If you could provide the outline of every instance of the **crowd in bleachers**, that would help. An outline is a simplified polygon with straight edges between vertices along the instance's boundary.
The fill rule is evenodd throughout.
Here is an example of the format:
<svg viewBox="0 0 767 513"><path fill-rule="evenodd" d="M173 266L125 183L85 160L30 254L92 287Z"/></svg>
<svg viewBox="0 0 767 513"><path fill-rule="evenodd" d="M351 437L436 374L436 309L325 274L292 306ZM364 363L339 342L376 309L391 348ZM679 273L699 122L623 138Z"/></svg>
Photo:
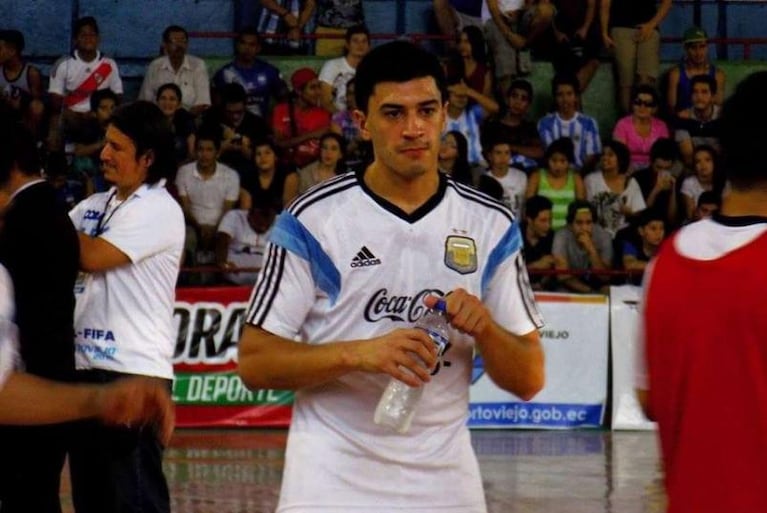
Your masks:
<svg viewBox="0 0 767 513"><path fill-rule="evenodd" d="M602 291L614 278L601 270L627 270L640 273L665 237L679 225L712 215L726 189L718 163L718 117L724 89L724 73L708 60L707 33L694 26L683 35L683 55L660 92L658 26L669 11L671 1L535 0L434 1L436 19L446 38L443 60L448 81L448 116L439 156L440 170L503 201L520 219L527 261L536 287L584 292ZM217 265L229 282L252 282L253 274L230 272L233 267L259 267L268 229L276 214L304 190L339 173L363 169L373 158L355 120L354 72L371 45L361 2L287 2L263 0L257 27L244 27L235 39L233 60L209 76L204 60L188 53L189 34L182 26L169 25L162 35L162 53L147 66L137 99L156 103L174 129L178 172L168 186L183 207L187 223L186 266ZM58 189L60 202L71 207L93 192L108 190L99 166L106 125L115 107L126 101L117 63L101 53L98 22L85 16L73 24L74 51L55 62L47 78L24 58L24 36L16 29L0 30L0 117L20 123L36 135L46 163L44 173ZM612 127L601 127L583 108L581 98L602 58L615 58L616 98L624 113ZM328 57L320 69L300 68L284 79L281 71L258 56L265 54L300 54L309 51L302 35L314 15L317 34L343 37L316 40L316 53ZM556 73L551 83L552 111L539 119L530 119L531 99L538 93L527 79L539 59L551 59ZM197 280L204 284L220 278L212 273Z"/></svg>

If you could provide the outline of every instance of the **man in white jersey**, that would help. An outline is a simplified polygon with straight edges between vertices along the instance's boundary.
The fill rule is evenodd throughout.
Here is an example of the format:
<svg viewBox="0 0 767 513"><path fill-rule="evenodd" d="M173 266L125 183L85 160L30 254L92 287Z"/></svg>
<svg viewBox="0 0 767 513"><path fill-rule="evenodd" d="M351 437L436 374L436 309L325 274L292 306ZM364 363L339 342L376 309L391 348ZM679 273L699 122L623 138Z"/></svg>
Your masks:
<svg viewBox="0 0 767 513"><path fill-rule="evenodd" d="M446 82L437 58L409 42L397 41L373 49L358 66L355 94L360 110L354 112L365 138L372 142L376 159L367 169L334 178L300 196L276 221L262 271L254 289L239 347L239 373L248 387L294 389L296 393L278 512L346 513L355 512L485 513L486 507L478 465L466 427L471 369L475 349L482 354L487 372L497 385L527 401L544 386L543 353L537 329L542 326L525 271L518 224L508 208L438 172L440 137L446 118ZM411 386L426 386L408 434L398 434L373 422L375 406L391 376ZM429 370L438 364L433 341L422 331L410 326L444 294L451 327L450 345L431 376Z"/></svg>
<svg viewBox="0 0 767 513"><path fill-rule="evenodd" d="M184 220L181 208L164 187L165 180L175 169L173 158L173 136L157 105L139 101L117 110L109 123L101 156L105 179L114 185L109 191L92 195L74 208L69 215L79 232L81 276L76 286L75 338L78 379L88 382L111 382L128 374L151 377L170 389L173 376L172 358L176 334L172 322L176 283L184 242ZM70 453L73 499L77 512L122 511L169 512L169 497L166 481L162 471L162 447L152 430L107 428L93 423L82 427Z"/></svg>

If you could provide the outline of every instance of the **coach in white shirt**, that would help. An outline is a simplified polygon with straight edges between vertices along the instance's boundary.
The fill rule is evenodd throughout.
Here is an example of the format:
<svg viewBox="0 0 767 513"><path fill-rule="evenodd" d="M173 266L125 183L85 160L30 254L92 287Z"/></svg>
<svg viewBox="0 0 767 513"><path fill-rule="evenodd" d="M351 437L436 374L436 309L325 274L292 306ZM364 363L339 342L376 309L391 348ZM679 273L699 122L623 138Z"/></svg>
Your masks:
<svg viewBox="0 0 767 513"><path fill-rule="evenodd" d="M164 187L165 178L173 171L173 137L161 111L153 104L139 101L117 110L107 129L105 147L101 154L105 179L114 185L108 192L92 195L74 208L69 215L79 232L82 274L76 289L76 362L80 380L94 382L109 382L127 375L149 376L170 389L173 376L172 359L175 337L172 319L176 284L184 242L184 220L181 208ZM73 500L78 513L120 510L168 513L170 508L167 485L162 469L162 448L152 430L117 430L90 423L82 428L70 453Z"/></svg>

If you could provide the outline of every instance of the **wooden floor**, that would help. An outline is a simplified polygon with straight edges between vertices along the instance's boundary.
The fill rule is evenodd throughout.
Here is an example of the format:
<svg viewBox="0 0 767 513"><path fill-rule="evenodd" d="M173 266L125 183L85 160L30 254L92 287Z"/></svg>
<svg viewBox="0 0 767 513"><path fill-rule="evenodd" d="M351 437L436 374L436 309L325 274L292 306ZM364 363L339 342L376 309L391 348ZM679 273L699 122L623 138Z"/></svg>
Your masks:
<svg viewBox="0 0 767 513"><path fill-rule="evenodd" d="M489 513L662 513L665 507L655 434L651 432L569 431L514 431L473 431L473 440L483 474ZM276 507L283 463L286 432L279 430L179 430L166 454L166 472L171 490L173 513L272 513ZM62 498L65 513L73 512L65 479Z"/></svg>

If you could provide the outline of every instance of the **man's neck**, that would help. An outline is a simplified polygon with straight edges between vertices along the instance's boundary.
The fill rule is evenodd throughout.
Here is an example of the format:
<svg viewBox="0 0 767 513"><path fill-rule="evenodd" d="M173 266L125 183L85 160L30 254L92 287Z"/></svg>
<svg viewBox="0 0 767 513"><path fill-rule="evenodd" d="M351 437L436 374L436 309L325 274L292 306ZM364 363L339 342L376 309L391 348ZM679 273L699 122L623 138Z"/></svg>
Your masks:
<svg viewBox="0 0 767 513"><path fill-rule="evenodd" d="M574 109L572 110L569 109L564 111L559 110L557 111L557 115L563 120L568 121L575 118L578 112L578 111Z"/></svg>
<svg viewBox="0 0 767 513"><path fill-rule="evenodd" d="M92 62L97 58L98 54L98 50L89 51L85 51L78 49L77 51L77 55L80 60L87 62Z"/></svg>
<svg viewBox="0 0 767 513"><path fill-rule="evenodd" d="M535 232L531 225L527 224L525 232L525 238L527 243L531 246L535 246L539 242L540 238Z"/></svg>
<svg viewBox="0 0 767 513"><path fill-rule="evenodd" d="M361 56L356 56L349 54L348 53L345 57L347 64L351 67L356 69L360 62L361 62L362 58Z"/></svg>
<svg viewBox="0 0 767 513"><path fill-rule="evenodd" d="M200 175L207 178L211 176L215 173L216 169L216 164L215 162L211 164L201 165L198 161L197 166L197 170Z"/></svg>
<svg viewBox="0 0 767 513"><path fill-rule="evenodd" d="M180 57L169 57L169 61L174 71L178 71L182 66L184 62L185 58L185 55L181 55Z"/></svg>
<svg viewBox="0 0 767 513"><path fill-rule="evenodd" d="M687 60L685 65L686 71L695 72L694 74L707 73L709 69L710 64L708 60L707 60L700 64L696 64L688 60Z"/></svg>
<svg viewBox="0 0 767 513"><path fill-rule="evenodd" d="M697 109L693 108L696 120L706 121L710 121L713 117L714 111L714 105L712 104L702 109Z"/></svg>
<svg viewBox="0 0 767 513"><path fill-rule="evenodd" d="M364 182L372 192L396 206L406 213L410 214L422 206L439 190L439 174L435 165L433 172L427 172L416 177L405 178L389 169L379 162L374 162L367 169L364 175Z"/></svg>
<svg viewBox="0 0 767 513"><path fill-rule="evenodd" d="M767 183L750 188L749 190L732 189L724 198L721 209L721 214L725 216L733 217L754 216L767 217Z"/></svg>

